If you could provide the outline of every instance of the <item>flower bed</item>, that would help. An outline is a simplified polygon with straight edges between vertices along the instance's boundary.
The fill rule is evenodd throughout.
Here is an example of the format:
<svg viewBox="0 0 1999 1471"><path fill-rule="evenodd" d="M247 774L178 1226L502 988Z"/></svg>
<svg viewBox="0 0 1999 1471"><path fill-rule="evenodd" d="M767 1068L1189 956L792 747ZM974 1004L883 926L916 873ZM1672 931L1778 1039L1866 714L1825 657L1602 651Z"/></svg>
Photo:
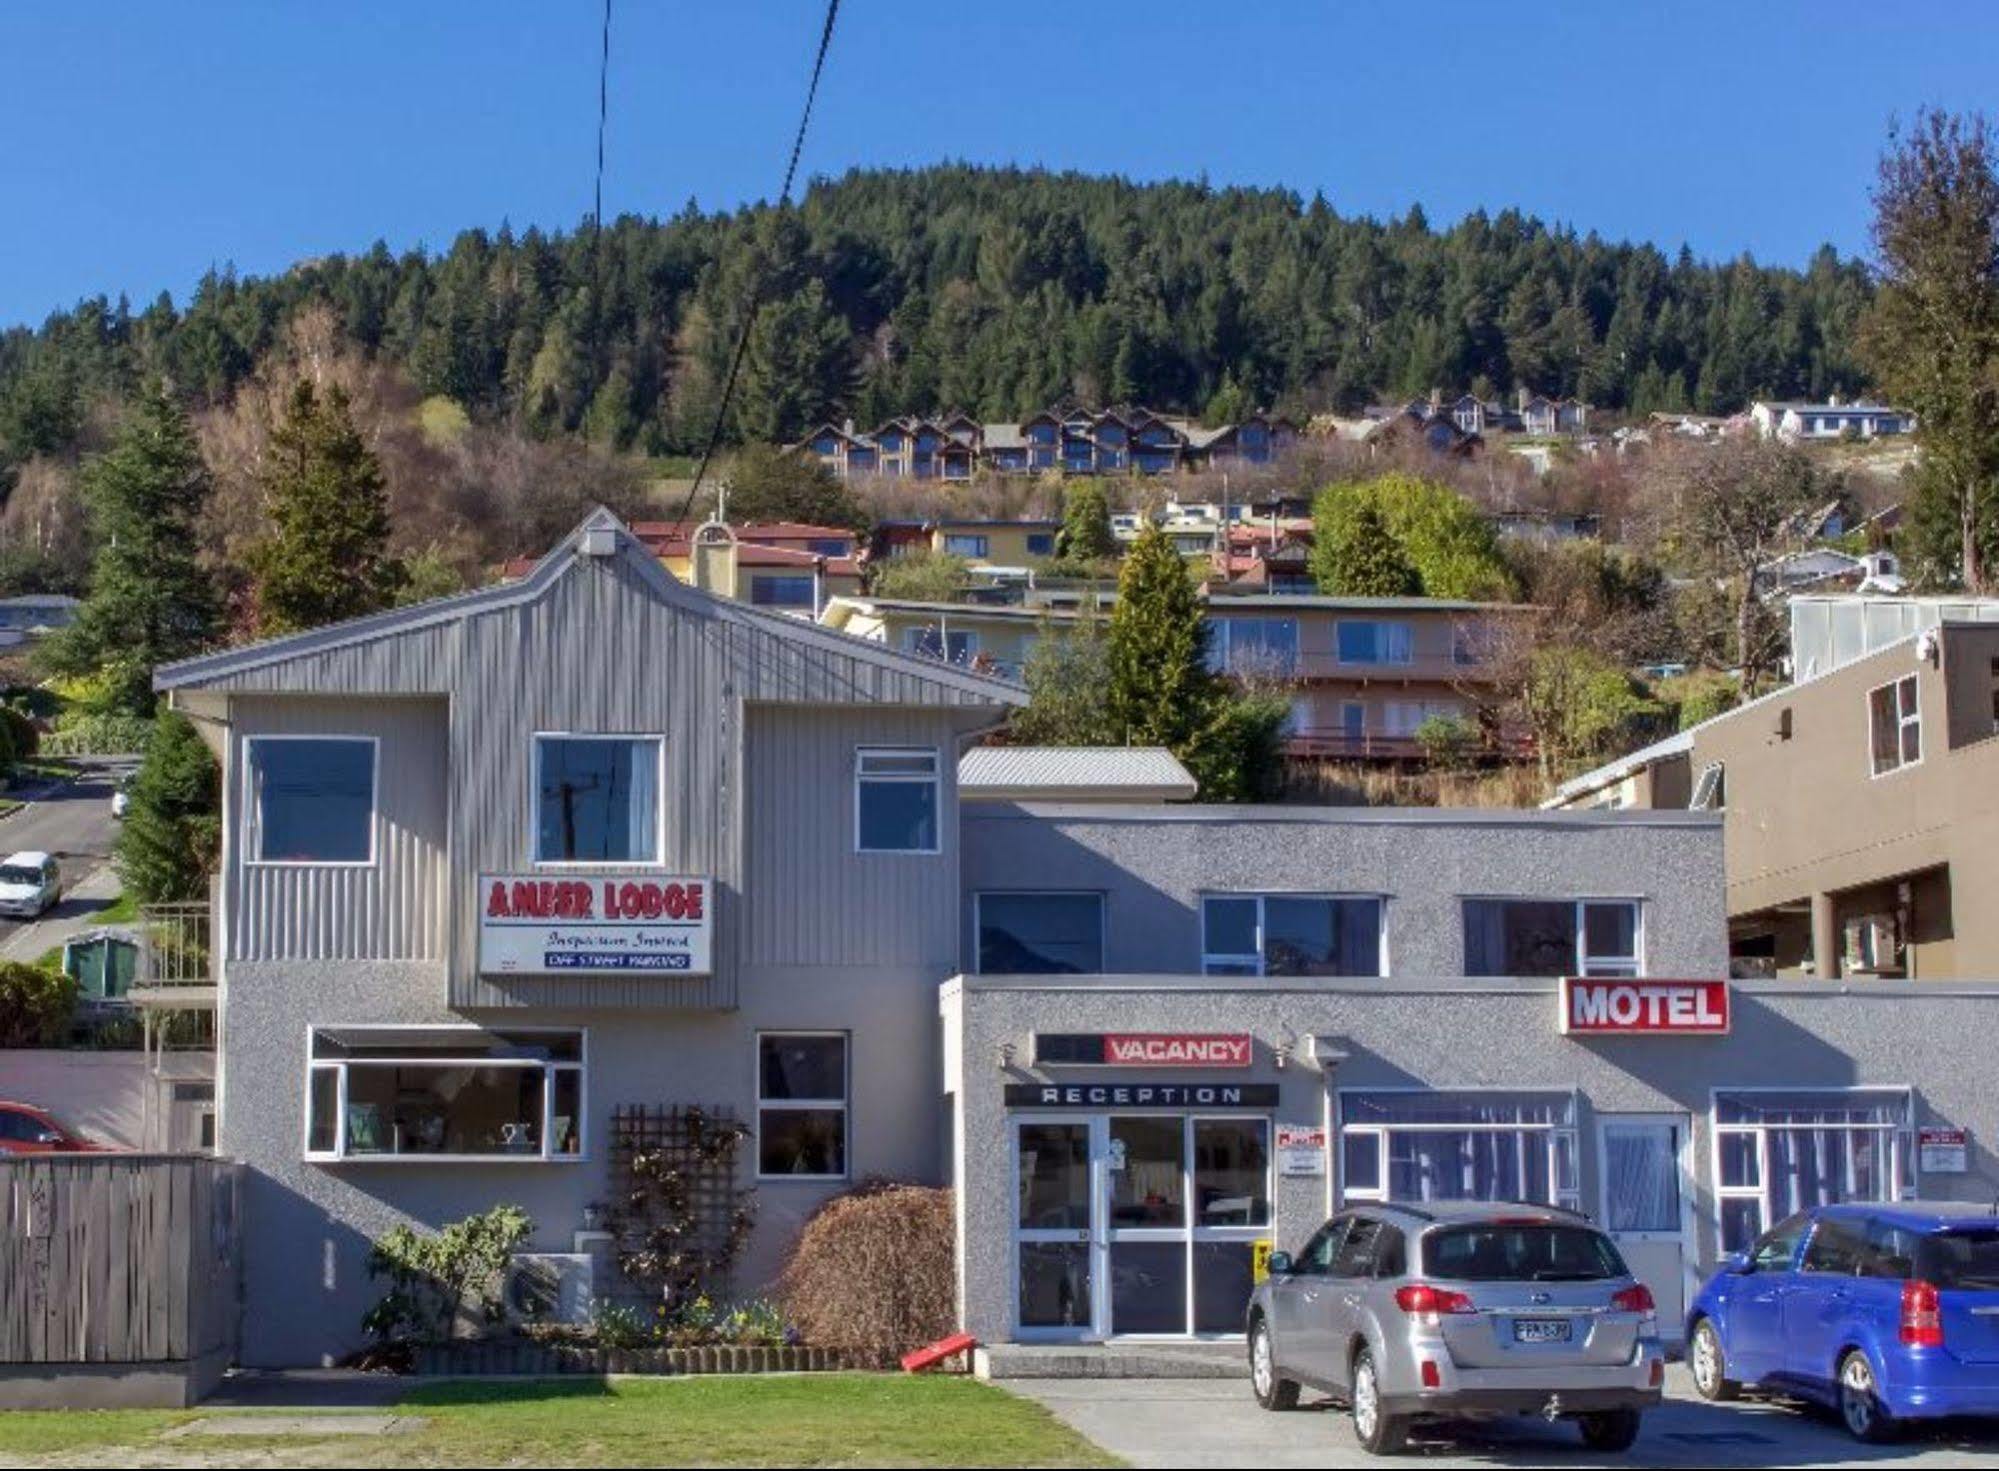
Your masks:
<svg viewBox="0 0 1999 1471"><path fill-rule="evenodd" d="M462 1341L421 1347L415 1353L414 1370L426 1376L504 1376L547 1377L614 1374L662 1375L787 1373L885 1369L893 1366L892 1356L795 1345L727 1345L692 1347L645 1346L613 1349L582 1342L538 1342L524 1338Z"/></svg>

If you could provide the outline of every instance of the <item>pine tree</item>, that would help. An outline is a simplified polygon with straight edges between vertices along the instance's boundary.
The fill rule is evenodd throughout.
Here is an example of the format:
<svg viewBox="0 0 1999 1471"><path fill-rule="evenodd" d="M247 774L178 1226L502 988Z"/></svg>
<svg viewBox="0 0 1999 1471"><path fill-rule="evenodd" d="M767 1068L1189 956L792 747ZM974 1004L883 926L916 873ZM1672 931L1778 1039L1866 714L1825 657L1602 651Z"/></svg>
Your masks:
<svg viewBox="0 0 1999 1471"><path fill-rule="evenodd" d="M219 766L192 724L178 714L161 714L132 785L130 805L116 842L114 861L126 892L143 905L204 899L220 845Z"/></svg>
<svg viewBox="0 0 1999 1471"><path fill-rule="evenodd" d="M97 548L88 595L73 625L47 643L42 658L54 673L103 676L108 708L145 716L153 711L152 670L158 665L199 652L211 642L218 628L219 604L214 584L197 558L197 522L210 491L210 478L187 416L162 383L146 388L109 449L86 465L83 476Z"/></svg>
<svg viewBox="0 0 1999 1471"><path fill-rule="evenodd" d="M1063 523L1058 536L1057 548L1059 556L1066 561L1094 561L1115 556L1116 542L1112 527L1108 500L1100 483L1086 478L1070 483L1064 491Z"/></svg>
<svg viewBox="0 0 1999 1471"><path fill-rule="evenodd" d="M1124 561L1109 630L1107 713L1111 727L1120 744L1163 745L1181 752L1211 722L1222 687L1206 661L1208 634L1196 585L1179 553L1157 526L1148 526L1133 544Z"/></svg>
<svg viewBox="0 0 1999 1471"><path fill-rule="evenodd" d="M388 555L389 521L384 477L378 462L354 426L345 392L336 386L322 398L309 381L299 383L283 421L273 432L268 467L263 477L266 505L274 527L272 535L251 549L247 559L253 575L258 632L269 635L313 627L378 611L392 605L405 576L403 566Z"/></svg>
<svg viewBox="0 0 1999 1471"><path fill-rule="evenodd" d="M1320 502L1310 567L1322 593L1351 597L1398 597L1419 595L1423 590L1421 579L1383 516L1370 499L1358 495L1336 498L1330 494Z"/></svg>

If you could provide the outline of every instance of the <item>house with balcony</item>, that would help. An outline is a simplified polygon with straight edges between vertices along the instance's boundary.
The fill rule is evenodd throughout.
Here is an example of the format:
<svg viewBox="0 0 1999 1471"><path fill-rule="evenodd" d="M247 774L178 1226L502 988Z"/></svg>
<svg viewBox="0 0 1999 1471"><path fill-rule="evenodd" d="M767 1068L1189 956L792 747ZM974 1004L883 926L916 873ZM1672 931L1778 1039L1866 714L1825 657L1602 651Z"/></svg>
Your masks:
<svg viewBox="0 0 1999 1471"><path fill-rule="evenodd" d="M1822 597L1793 602L1794 683L1565 783L1550 804L1565 808L1710 810L1722 814L1732 956L1739 973L1796 977L1946 980L1999 975L1999 914L1987 900L1999 874L1999 602Z"/></svg>
<svg viewBox="0 0 1999 1471"><path fill-rule="evenodd" d="M912 655L1015 681L1020 680L1035 646L1044 638L1065 636L1084 615L1072 607L978 601L943 602L859 595L834 598L821 613L820 622L826 627Z"/></svg>
<svg viewBox="0 0 1999 1471"><path fill-rule="evenodd" d="M639 521L629 529L674 577L736 600L807 619L815 618L831 598L859 593L863 585L863 558L857 533L846 528L791 522L742 523ZM507 579L525 578L539 564L530 556L510 560L502 570Z"/></svg>
<svg viewBox="0 0 1999 1471"><path fill-rule="evenodd" d="M1293 757L1393 761L1415 760L1423 754L1415 733L1431 717L1476 718L1479 698L1498 678L1490 660L1495 626L1524 612L1519 605L1422 598L1348 598L1309 593L1256 593L1211 586L1206 615L1211 629L1208 656L1215 670L1241 679L1282 684L1291 691L1292 713L1285 746Z"/></svg>

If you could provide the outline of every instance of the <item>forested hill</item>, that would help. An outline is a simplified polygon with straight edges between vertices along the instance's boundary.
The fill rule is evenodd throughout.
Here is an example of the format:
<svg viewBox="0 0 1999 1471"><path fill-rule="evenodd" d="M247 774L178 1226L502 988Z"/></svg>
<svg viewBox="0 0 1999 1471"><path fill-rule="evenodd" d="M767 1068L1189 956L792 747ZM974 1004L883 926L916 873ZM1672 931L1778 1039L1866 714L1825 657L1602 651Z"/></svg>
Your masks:
<svg viewBox="0 0 1999 1471"><path fill-rule="evenodd" d="M73 440L91 397L121 393L155 367L199 401L225 399L304 304L330 302L352 337L401 365L423 393L449 395L476 417L662 452L688 449L704 436L741 308L758 280L763 300L730 431L740 439L786 439L830 413L870 423L894 413L956 407L1006 419L1065 396L1225 416L1253 404L1307 412L1436 387L1557 391L1617 409L1735 409L1756 395L1811 396L1866 386L1853 357L1854 323L1870 292L1863 267L1824 249L1803 271L1670 257L1651 245L1609 244L1506 211L1434 230L1418 212L1385 224L1286 193L950 165L911 171L863 171L814 186L798 209L617 219L602 235L466 230L441 257L387 250L311 261L269 280L210 275L182 311L165 298L139 311L100 299L0 338L0 467Z"/></svg>

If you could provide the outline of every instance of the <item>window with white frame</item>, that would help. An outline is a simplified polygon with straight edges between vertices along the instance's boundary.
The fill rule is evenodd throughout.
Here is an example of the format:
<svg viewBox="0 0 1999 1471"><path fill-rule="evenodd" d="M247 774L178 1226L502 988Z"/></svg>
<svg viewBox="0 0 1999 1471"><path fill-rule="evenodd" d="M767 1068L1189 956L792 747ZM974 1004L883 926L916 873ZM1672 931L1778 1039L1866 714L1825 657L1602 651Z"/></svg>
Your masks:
<svg viewBox="0 0 1999 1471"><path fill-rule="evenodd" d="M978 971L987 974L1098 974L1104 969L1104 895L1096 892L987 892L975 895Z"/></svg>
<svg viewBox="0 0 1999 1471"><path fill-rule="evenodd" d="M369 865L374 859L374 822L378 744L373 738L258 736L246 740L247 825L246 850L252 863Z"/></svg>
<svg viewBox="0 0 1999 1471"><path fill-rule="evenodd" d="M1211 894L1203 897L1203 972L1212 975L1273 976L1381 976L1384 904L1380 896L1267 895Z"/></svg>
<svg viewBox="0 0 1999 1471"><path fill-rule="evenodd" d="M1912 1098L1904 1089L1803 1091L1749 1088L1714 1092L1714 1144L1718 1227L1723 1251L1745 1250L1769 1225L1809 1207L1846 1201L1885 1202L1913 1197L1916 1193Z"/></svg>
<svg viewBox="0 0 1999 1471"><path fill-rule="evenodd" d="M941 846L941 758L936 748L898 748L860 748L856 753L856 849L864 853L938 853Z"/></svg>
<svg viewBox="0 0 1999 1471"><path fill-rule="evenodd" d="M309 1039L305 1154L316 1160L576 1160L584 1155L584 1035L574 1030L330 1026L312 1028Z"/></svg>
<svg viewBox="0 0 1999 1471"><path fill-rule="evenodd" d="M1872 776L1879 776L1919 762L1922 754L1921 727L1917 676L1909 675L1869 691L1869 721Z"/></svg>
<svg viewBox="0 0 1999 1471"><path fill-rule="evenodd" d="M1410 664L1413 657L1413 641L1411 626L1405 622L1366 620L1343 620L1337 624L1337 646L1339 662L1350 664Z"/></svg>
<svg viewBox="0 0 1999 1471"><path fill-rule="evenodd" d="M1702 768L1689 803L1690 810L1705 811L1719 811L1725 808L1725 768L1723 763L1713 761Z"/></svg>
<svg viewBox="0 0 1999 1471"><path fill-rule="evenodd" d="M1578 1202L1576 1096L1571 1092L1525 1093L1468 1091L1344 1090L1339 1095L1340 1187L1343 1201L1489 1201L1540 1202L1575 1209Z"/></svg>
<svg viewBox="0 0 1999 1471"><path fill-rule="evenodd" d="M988 558L990 544L988 536L982 534L954 533L945 536L944 552L948 555L978 560Z"/></svg>
<svg viewBox="0 0 1999 1471"><path fill-rule="evenodd" d="M664 741L658 736L550 735L535 736L536 825L535 858L538 863L614 863L655 864L661 861L661 776Z"/></svg>
<svg viewBox="0 0 1999 1471"><path fill-rule="evenodd" d="M1476 898L1463 902L1465 974L1469 976L1561 977L1568 976L1634 977L1642 974L1640 903L1634 900L1549 900L1518 898Z"/></svg>
<svg viewBox="0 0 1999 1471"><path fill-rule="evenodd" d="M760 1177L843 1179L848 1173L848 1112L849 1038L843 1032L807 1032L803 1033L760 1033L756 1039L758 1079L757 1134L757 1169Z"/></svg>

